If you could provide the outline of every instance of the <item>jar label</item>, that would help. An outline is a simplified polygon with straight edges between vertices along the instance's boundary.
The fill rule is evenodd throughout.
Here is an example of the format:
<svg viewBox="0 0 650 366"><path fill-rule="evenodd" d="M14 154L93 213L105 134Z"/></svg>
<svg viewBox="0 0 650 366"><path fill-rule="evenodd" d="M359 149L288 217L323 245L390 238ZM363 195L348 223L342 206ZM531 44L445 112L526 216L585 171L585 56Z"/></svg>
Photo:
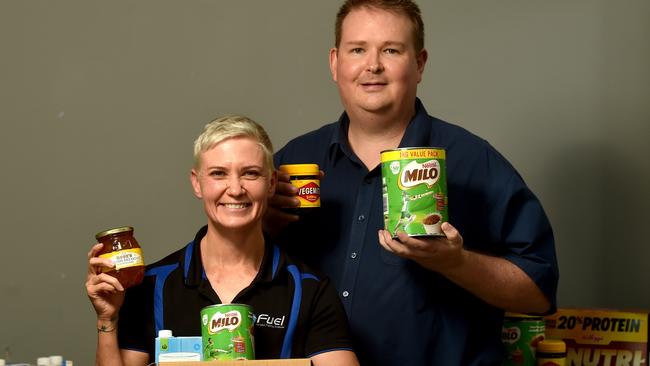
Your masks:
<svg viewBox="0 0 650 366"><path fill-rule="evenodd" d="M103 254L98 257L103 258L108 258L115 264L115 268L103 268L103 272L108 272L114 270L118 270L130 267L139 266L144 266L144 262L141 248L133 248L131 249L126 249L109 253Z"/></svg>
<svg viewBox="0 0 650 366"><path fill-rule="evenodd" d="M298 188L297 198L299 199L300 203L299 207L303 208L308 207L320 207L320 181L317 179L307 179L303 180L297 179L291 180L291 184Z"/></svg>
<svg viewBox="0 0 650 366"><path fill-rule="evenodd" d="M255 359L254 345L254 332L255 318L250 307L246 305L238 304L219 304L203 308L200 313L201 317L201 328L203 352L203 361L218 360L251 360Z"/></svg>
<svg viewBox="0 0 650 366"><path fill-rule="evenodd" d="M383 198L384 227L395 238L398 231L403 231L410 236L444 236L440 225L448 219L446 173L445 165L446 153L444 149L438 148L400 148L396 150L388 150L381 152L382 192Z"/></svg>

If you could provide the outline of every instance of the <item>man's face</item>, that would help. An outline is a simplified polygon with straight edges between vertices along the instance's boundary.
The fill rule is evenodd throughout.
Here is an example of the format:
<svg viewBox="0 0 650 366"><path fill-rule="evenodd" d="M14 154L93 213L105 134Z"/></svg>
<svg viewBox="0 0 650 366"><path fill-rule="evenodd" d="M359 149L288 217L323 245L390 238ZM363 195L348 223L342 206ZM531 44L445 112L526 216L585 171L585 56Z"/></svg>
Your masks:
<svg viewBox="0 0 650 366"><path fill-rule="evenodd" d="M330 68L334 80L337 84L344 106L348 112L381 112L392 114L412 113L418 84L421 80L427 56L425 49L416 53L413 37L413 26L408 16L379 9L365 7L351 11L343 21L341 39L339 47L330 51Z"/></svg>

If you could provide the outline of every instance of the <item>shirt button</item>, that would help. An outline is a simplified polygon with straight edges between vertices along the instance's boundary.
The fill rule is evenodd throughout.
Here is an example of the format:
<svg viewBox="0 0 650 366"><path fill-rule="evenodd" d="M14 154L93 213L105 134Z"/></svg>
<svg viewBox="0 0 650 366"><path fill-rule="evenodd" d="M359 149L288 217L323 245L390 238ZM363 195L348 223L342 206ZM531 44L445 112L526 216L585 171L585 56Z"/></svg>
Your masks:
<svg viewBox="0 0 650 366"><path fill-rule="evenodd" d="M347 291L343 291L342 294L343 297L347 298L349 296L349 292Z"/></svg>
<svg viewBox="0 0 650 366"><path fill-rule="evenodd" d="M350 256L353 260L354 259L357 257L357 253L356 252L352 252Z"/></svg>
<svg viewBox="0 0 650 366"><path fill-rule="evenodd" d="M358 217L358 221L360 221L360 222L365 220L365 216L363 215L359 215Z"/></svg>

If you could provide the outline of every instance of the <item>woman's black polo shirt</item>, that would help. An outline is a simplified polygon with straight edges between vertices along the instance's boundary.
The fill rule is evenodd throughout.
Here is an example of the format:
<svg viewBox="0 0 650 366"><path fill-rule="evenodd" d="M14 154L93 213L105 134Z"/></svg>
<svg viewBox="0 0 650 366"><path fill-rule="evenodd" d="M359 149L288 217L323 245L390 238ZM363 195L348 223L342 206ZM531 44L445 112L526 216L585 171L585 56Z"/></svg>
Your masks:
<svg viewBox="0 0 650 366"><path fill-rule="evenodd" d="M251 305L256 316L255 330L255 354L257 359L309 357L319 353L340 349L352 350L352 342L348 332L346 316L337 294L327 278L310 270L304 264L293 261L274 245L267 243L260 271L249 287L245 288L233 299L233 303L239 303ZM203 307L222 303L206 278L201 261L200 242L207 232L207 226L197 232L195 239L182 249L147 267L145 278L142 284L128 289L120 313L118 335L120 348L147 352L152 363L154 356L154 341L159 329L170 329L175 336L201 336L200 312Z"/></svg>

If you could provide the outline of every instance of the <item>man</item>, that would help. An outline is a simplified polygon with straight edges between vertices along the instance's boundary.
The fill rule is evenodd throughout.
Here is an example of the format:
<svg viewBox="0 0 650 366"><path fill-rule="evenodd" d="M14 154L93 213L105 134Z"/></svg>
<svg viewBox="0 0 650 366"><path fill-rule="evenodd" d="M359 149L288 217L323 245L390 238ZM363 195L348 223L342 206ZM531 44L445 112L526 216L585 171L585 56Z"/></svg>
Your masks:
<svg viewBox="0 0 650 366"><path fill-rule="evenodd" d="M321 182L321 209L317 214L299 218L271 209L266 218L267 227L279 228L279 223L292 221L282 232L283 241L291 242L288 251L326 272L337 287L350 321L361 365L500 365L502 361L501 327L504 311L543 314L554 310L558 275L552 230L541 205L511 165L485 141L461 128L429 116L416 93L428 56L424 46L424 32L419 8L409 0L347 0L337 14L335 47L330 52L330 70L338 88L345 111L338 121L295 139L275 154L276 166L292 163L318 163L325 174ZM447 153L449 222L441 224L445 237L416 238L400 233L396 240L383 230L382 186L379 152L400 147L443 147ZM276 208L297 205L296 190L286 183L289 177L283 176L271 204Z"/></svg>

